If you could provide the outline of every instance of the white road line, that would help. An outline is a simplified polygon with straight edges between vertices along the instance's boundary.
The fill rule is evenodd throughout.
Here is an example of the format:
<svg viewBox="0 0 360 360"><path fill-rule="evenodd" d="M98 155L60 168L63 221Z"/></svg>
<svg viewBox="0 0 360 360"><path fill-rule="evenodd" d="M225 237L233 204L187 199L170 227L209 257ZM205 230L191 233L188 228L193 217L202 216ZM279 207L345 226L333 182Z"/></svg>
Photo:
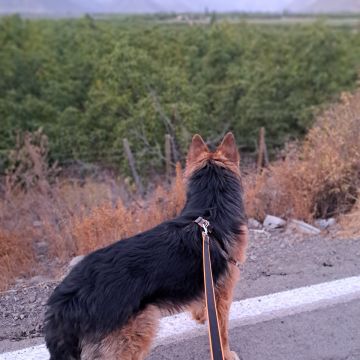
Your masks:
<svg viewBox="0 0 360 360"><path fill-rule="evenodd" d="M343 279L295 289L239 301L233 303L231 308L230 319L230 328L257 323L326 307L332 305L348 302L356 299L360 299L360 276L356 276ZM196 324L189 318L188 314L182 313L162 319L155 345L164 345L201 335L207 334L206 326ZM47 360L49 355L44 345L40 345L13 352L0 354L0 360Z"/></svg>

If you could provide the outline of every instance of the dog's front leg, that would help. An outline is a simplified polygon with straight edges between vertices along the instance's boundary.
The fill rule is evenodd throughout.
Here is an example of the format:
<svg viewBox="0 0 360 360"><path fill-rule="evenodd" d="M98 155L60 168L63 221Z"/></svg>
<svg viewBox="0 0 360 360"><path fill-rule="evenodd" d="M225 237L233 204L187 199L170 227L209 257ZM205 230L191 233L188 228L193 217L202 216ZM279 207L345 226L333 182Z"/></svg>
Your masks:
<svg viewBox="0 0 360 360"><path fill-rule="evenodd" d="M239 276L239 269L235 266L232 265L227 276L218 283L216 290L216 296L218 319L224 354L225 360L235 360L239 359L236 353L230 350L228 329L229 325L229 314L231 305L233 298L233 291Z"/></svg>
<svg viewBox="0 0 360 360"><path fill-rule="evenodd" d="M233 296L233 291L239 276L239 269L232 264L227 276L220 280L216 287L216 298L219 327L224 352L225 360L235 360L239 359L236 353L230 350L228 332L229 318L229 314ZM207 319L207 315L205 303L204 299L191 304L190 309L193 319L200 324L204 324Z"/></svg>
<svg viewBox="0 0 360 360"><path fill-rule="evenodd" d="M238 267L232 264L230 264L228 275L220 281L216 288L217 311L218 313L219 323L225 360L234 360L239 359L238 355L234 352L230 350L228 333L229 315L231 305L233 298L233 292L240 275L240 271ZM233 258L242 263L245 261L247 244L248 244L248 230L247 225L241 225L240 229L241 231L238 237L236 246L233 249L232 254Z"/></svg>

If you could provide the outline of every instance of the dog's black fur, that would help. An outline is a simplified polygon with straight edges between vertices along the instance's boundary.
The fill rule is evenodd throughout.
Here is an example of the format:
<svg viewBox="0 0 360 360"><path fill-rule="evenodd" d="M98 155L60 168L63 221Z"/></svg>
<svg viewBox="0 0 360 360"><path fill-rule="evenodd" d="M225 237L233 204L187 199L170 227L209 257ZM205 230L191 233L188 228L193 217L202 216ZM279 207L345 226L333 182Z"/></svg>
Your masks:
<svg viewBox="0 0 360 360"><path fill-rule="evenodd" d="M211 242L211 254L214 282L227 272L228 264L218 244L226 251L239 234L241 225L246 223L242 197L241 178L228 169L209 159L204 166L193 173L188 180L187 201L180 215L171 221L167 221L150 230L130 238L124 239L90 254L79 263L55 290L49 299L45 325L45 338L52 360L80 359L82 338L87 337L97 341L114 330L122 327L135 314L151 303L168 310L178 310L200 297L203 293L201 228L193 222L199 215L209 220L212 227L212 232L219 242Z"/></svg>

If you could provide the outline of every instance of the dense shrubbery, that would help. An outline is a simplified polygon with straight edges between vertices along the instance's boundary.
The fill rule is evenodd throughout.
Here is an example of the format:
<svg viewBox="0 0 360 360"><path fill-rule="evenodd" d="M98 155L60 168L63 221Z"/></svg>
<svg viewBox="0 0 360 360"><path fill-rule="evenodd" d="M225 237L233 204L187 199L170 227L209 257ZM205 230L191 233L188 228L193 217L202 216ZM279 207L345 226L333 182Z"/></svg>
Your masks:
<svg viewBox="0 0 360 360"><path fill-rule="evenodd" d="M124 171L125 165L121 140L127 136L142 170L159 169L163 166L164 134L172 133L181 158L193 132L199 132L214 143L225 130L232 129L242 147L253 149L259 126L266 126L270 148L278 147L289 137L296 137L304 132L311 123L314 106L324 103L342 90L354 87L360 50L360 36L355 32L329 28L321 24L306 26L276 27L221 23L208 26L193 26L136 24L118 21L96 21L88 17L78 20L47 20L29 21L14 17L0 19L0 149L14 148L17 130L35 130L41 127L49 139L51 158L60 162L75 159L118 166ZM4 167L4 152L0 152L0 167Z"/></svg>

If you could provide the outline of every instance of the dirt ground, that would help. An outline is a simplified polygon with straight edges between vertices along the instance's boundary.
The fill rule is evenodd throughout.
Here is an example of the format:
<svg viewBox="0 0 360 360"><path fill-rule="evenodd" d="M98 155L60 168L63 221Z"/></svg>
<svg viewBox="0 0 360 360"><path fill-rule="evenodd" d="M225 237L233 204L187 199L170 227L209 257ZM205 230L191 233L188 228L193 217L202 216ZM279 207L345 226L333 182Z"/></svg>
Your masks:
<svg viewBox="0 0 360 360"><path fill-rule="evenodd" d="M289 289L360 274L360 239L335 239L330 232L316 236L302 235L292 229L276 230L270 233L262 230L250 230L250 243L247 262L243 267L241 280L235 292L235 299L239 299L263 295ZM20 347L12 343L21 341L25 344L33 344L39 342L42 336L43 316L47 299L59 280L38 276L29 280L20 282L11 289L0 294L0 353Z"/></svg>

